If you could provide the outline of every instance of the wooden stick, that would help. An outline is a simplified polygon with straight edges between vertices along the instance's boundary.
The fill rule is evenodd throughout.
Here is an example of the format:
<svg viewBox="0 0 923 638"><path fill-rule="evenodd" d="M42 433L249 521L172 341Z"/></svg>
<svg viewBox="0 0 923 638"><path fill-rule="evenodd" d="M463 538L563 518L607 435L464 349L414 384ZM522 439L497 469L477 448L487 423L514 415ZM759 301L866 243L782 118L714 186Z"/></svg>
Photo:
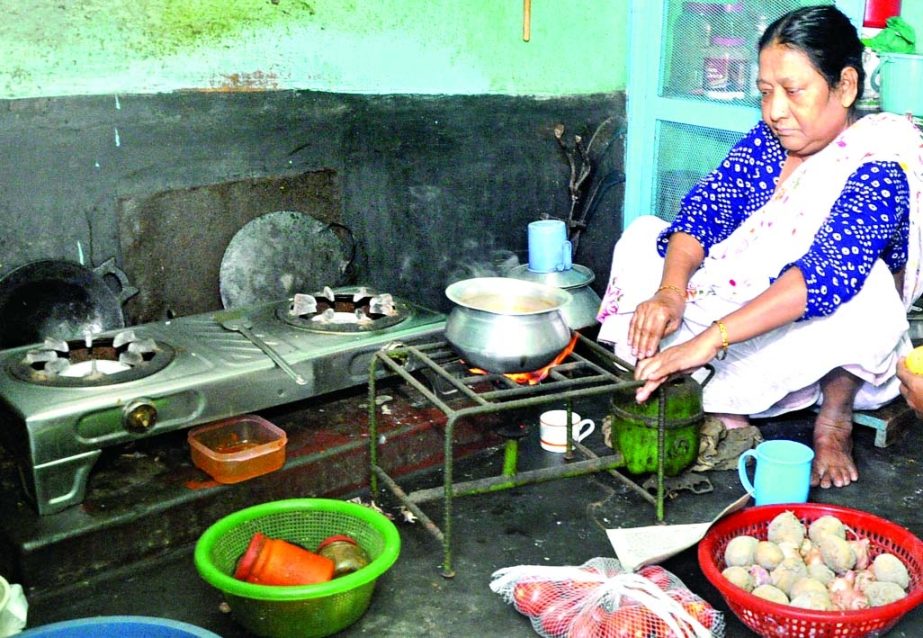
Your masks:
<svg viewBox="0 0 923 638"><path fill-rule="evenodd" d="M531 34L531 0L523 0L523 28L522 39L527 42L530 40Z"/></svg>

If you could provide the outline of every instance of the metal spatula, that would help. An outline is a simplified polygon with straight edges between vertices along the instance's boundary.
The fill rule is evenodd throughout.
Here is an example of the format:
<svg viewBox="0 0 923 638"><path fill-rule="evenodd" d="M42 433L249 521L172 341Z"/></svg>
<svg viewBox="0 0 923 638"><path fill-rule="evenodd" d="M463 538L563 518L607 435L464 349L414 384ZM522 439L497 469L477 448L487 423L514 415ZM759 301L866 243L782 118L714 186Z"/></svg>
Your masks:
<svg viewBox="0 0 923 638"><path fill-rule="evenodd" d="M293 369L282 357L282 356L251 330L253 324L250 318L238 311L223 311L215 313L214 318L222 327L230 331L238 332L265 353L273 362L299 385L307 385L307 380Z"/></svg>

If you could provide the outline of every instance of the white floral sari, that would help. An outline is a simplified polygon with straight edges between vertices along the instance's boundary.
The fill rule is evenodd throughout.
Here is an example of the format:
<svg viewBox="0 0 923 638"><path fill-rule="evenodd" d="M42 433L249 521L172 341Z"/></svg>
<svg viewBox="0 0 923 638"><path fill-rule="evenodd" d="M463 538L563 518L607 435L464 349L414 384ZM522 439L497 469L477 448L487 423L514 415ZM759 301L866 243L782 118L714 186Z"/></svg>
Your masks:
<svg viewBox="0 0 923 638"><path fill-rule="evenodd" d="M762 416L769 416L814 405L821 399L818 380L831 370L841 366L864 381L854 405L858 409L875 409L897 396L899 384L895 376L896 361L911 349L906 312L923 291L923 227L923 141L918 130L905 118L890 114L875 114L860 119L824 149L801 164L776 191L768 203L753 214L725 240L713 246L703 264L690 280L686 308L680 329L662 341L662 348L682 343L765 291L780 269L806 253L850 175L865 161L898 161L906 173L910 188L910 232L903 290L899 296L891 273L880 258L857 295L827 316L789 324L731 347L725 360L712 362L717 372L702 392L705 411ZM615 353L627 361L634 361L626 342L629 321L637 305L651 296L659 285L663 262L656 249L656 237L668 224L652 215L638 219L625 232L615 247L610 281L599 312L600 341L614 345Z"/></svg>

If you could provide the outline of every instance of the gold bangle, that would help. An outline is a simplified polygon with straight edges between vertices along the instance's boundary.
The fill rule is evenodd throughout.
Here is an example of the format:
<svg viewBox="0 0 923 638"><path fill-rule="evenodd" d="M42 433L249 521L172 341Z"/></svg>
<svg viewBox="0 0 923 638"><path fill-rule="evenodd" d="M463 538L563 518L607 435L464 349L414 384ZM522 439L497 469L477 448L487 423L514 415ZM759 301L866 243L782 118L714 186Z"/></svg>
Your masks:
<svg viewBox="0 0 923 638"><path fill-rule="evenodd" d="M730 345L728 331L725 324L720 320L716 320L712 323L718 328L722 342L721 346L721 350L717 353L715 358L718 360L723 360L726 358L729 346Z"/></svg>
<svg viewBox="0 0 923 638"><path fill-rule="evenodd" d="M673 285L662 285L656 290L655 294L665 290L671 291L675 292L685 299L686 295L686 291L677 286Z"/></svg>

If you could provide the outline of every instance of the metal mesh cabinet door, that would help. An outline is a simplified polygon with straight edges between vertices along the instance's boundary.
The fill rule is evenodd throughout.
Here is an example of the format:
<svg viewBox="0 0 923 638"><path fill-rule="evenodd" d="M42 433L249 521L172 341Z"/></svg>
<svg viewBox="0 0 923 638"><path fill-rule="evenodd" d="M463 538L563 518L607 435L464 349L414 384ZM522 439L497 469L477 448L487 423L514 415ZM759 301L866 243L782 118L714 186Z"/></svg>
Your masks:
<svg viewBox="0 0 923 638"><path fill-rule="evenodd" d="M669 220L675 215L682 197L693 183L713 169L733 144L759 120L759 96L755 86L757 70L757 43L763 29L783 13L806 4L830 4L834 0L723 0L715 3L681 0L631 0L628 85L627 98L628 132L626 148L626 188L623 220L626 225L638 216L653 214ZM857 25L861 25L864 0L837 0L837 4Z"/></svg>

